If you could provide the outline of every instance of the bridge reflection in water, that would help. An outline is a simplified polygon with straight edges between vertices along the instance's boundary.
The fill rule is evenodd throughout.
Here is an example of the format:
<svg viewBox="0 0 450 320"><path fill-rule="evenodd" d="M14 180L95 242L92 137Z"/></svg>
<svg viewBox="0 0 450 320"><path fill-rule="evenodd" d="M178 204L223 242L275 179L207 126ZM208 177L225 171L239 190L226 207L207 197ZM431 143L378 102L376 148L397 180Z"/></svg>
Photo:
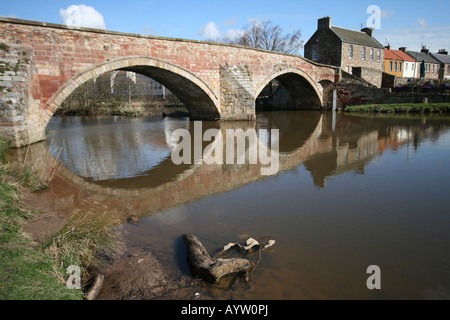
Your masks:
<svg viewBox="0 0 450 320"><path fill-rule="evenodd" d="M130 212L138 216L143 216L185 203L193 202L207 196L223 193L269 177L261 175L261 164L248 165L248 154L244 165L214 164L175 165L170 157L171 149L177 143L171 140L171 134L175 129L186 128L194 135L193 123L185 119L136 118L128 119L102 117L96 118L56 118L48 125L48 141L18 150L18 160L21 164L26 159L37 173L58 170L52 180L51 192L41 194L48 198L48 204L58 204L71 208L93 201L104 203L121 213L124 220ZM338 114L336 119L329 113L302 111L298 112L276 112L260 113L256 121L203 122L203 131L212 128L219 129L225 138L227 129L279 129L279 173L298 168L301 164L311 173L315 187L325 187L327 178L348 171L363 173L367 163L382 153L382 150L409 141L413 131L406 134L401 126L384 128L372 120ZM403 133L399 141L396 135L391 142L386 140L386 133ZM211 142L203 142L203 150ZM224 160L226 156L226 148L224 143ZM55 157L62 163L56 162Z"/></svg>

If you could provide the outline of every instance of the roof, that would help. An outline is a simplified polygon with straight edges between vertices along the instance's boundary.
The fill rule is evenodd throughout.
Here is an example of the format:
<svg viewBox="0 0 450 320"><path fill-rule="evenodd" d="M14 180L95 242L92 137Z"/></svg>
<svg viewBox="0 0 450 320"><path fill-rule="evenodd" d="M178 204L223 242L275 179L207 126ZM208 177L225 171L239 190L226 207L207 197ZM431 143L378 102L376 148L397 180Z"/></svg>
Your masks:
<svg viewBox="0 0 450 320"><path fill-rule="evenodd" d="M393 52L398 56L404 60L406 62L416 62L416 60L412 57L404 52L400 50L390 50Z"/></svg>
<svg viewBox="0 0 450 320"><path fill-rule="evenodd" d="M448 55L432 53L433 57L440 61L441 62L445 64L450 64L450 56Z"/></svg>
<svg viewBox="0 0 450 320"><path fill-rule="evenodd" d="M361 31L356 31L332 26L331 29L343 42L346 42L358 44L370 47L381 48L379 49L384 49L384 46L379 43L376 39L370 36L366 33Z"/></svg>
<svg viewBox="0 0 450 320"><path fill-rule="evenodd" d="M405 60L401 58L403 57L398 56L393 50L390 50L386 48L385 51L385 59L390 60Z"/></svg>
<svg viewBox="0 0 450 320"><path fill-rule="evenodd" d="M407 51L407 54L413 57L416 61L420 62L425 61L425 63L432 63L436 64L440 63L439 61L434 58L430 55L425 53L412 51Z"/></svg>

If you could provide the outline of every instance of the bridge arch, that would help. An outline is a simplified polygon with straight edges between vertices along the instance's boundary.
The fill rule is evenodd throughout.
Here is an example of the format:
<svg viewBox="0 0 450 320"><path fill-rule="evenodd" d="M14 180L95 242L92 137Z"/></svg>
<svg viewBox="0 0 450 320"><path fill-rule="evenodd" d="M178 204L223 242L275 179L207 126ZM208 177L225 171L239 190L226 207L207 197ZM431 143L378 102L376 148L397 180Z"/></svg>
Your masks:
<svg viewBox="0 0 450 320"><path fill-rule="evenodd" d="M132 71L143 75L148 76L164 85L182 101L186 104L192 118L197 119L201 119L214 120L220 118L219 107L219 101L215 94L204 81L188 70L168 62L152 58L151 57L131 57L121 58L105 62L94 66L78 74L61 86L58 90L47 102L47 112L44 113L42 121L46 125L52 116L61 105L66 98L81 85L89 80L108 72L117 70Z"/></svg>
<svg viewBox="0 0 450 320"><path fill-rule="evenodd" d="M267 84L276 79L278 81L283 85L290 95L290 104L288 107L293 109L312 108L320 108L324 105L323 94L323 87L316 82L309 74L302 70L297 68L289 67L275 72L264 79L256 88L256 99L266 87Z"/></svg>

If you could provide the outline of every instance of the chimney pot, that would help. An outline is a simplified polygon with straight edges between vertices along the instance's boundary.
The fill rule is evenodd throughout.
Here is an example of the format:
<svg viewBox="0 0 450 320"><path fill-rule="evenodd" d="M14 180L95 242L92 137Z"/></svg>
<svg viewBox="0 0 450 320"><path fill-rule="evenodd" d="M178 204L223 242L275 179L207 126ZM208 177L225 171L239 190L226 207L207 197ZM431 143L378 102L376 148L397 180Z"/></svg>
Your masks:
<svg viewBox="0 0 450 320"><path fill-rule="evenodd" d="M427 54L429 54L429 49L426 48L426 46L422 46L422 48L421 52Z"/></svg>

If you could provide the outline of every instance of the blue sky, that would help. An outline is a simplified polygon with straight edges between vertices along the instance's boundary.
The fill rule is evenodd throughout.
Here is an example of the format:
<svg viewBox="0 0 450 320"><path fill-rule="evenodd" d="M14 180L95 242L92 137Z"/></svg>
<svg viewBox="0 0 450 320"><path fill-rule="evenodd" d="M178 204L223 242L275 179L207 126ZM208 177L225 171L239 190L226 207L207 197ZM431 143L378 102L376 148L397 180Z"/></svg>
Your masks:
<svg viewBox="0 0 450 320"><path fill-rule="evenodd" d="M381 28L375 31L375 36L380 43L385 45L389 42L394 49L405 45L410 50L419 51L422 45L426 45L433 52L443 49L450 50L450 0L409 1L399 0L395 1L377 0L363 1L349 0L331 1L253 0L204 1L196 0L167 0L163 1L139 0L118 1L112 0L82 1L68 0L22 0L20 1L4 1L0 7L0 16L62 24L68 20L63 20L64 14L61 9L66 10L72 5L92 7L96 11L82 10L78 6L66 13L65 17L71 17L73 21L83 21L102 18L107 30L170 37L201 40L220 36L237 34L241 28L253 20L268 21L280 25L287 33L300 28L305 43L312 35L317 28L317 19L327 16L332 16L334 26L357 30L366 25L369 15L366 9L371 5L377 5L381 10ZM303 49L298 52L303 55Z"/></svg>

